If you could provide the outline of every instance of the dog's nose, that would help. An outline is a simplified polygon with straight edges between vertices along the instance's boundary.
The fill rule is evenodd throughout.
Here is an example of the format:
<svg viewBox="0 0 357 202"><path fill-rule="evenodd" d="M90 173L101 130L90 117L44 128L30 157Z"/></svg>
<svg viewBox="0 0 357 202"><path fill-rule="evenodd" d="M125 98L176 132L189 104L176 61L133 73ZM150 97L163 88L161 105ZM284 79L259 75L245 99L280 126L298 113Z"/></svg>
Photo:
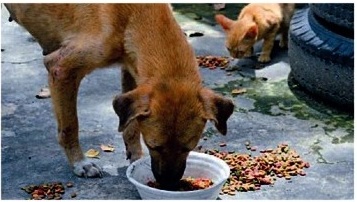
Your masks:
<svg viewBox="0 0 357 202"><path fill-rule="evenodd" d="M186 166L185 163L173 164L163 164L152 159L151 162L152 171L156 180L161 186L163 189L168 190L177 190L179 183L179 182L183 175Z"/></svg>
<svg viewBox="0 0 357 202"><path fill-rule="evenodd" d="M179 179L180 181L181 177L172 177L172 175L168 176L162 175L157 176L159 177L155 177L157 181L160 185L162 189L166 190L177 191L179 186Z"/></svg>

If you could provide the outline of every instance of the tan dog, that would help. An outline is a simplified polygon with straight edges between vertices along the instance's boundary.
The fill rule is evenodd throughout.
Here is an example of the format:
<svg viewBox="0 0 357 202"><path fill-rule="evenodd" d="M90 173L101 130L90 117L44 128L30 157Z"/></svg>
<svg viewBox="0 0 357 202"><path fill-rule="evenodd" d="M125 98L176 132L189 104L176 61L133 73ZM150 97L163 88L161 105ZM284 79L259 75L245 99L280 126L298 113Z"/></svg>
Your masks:
<svg viewBox="0 0 357 202"><path fill-rule="evenodd" d="M173 16L169 5L154 4L5 4L12 18L30 32L38 41L44 52L44 63L48 71L48 79L55 113L58 125L58 139L60 144L64 149L69 161L77 175L91 177L101 176L101 169L84 158L78 139L78 124L76 104L78 90L81 79L95 69L119 62L123 64L122 69L122 84L123 94L115 97L113 104L115 111L120 116L119 131L123 131L127 154L131 162L143 156L139 139L141 133L150 153L153 173L157 180L164 185L174 184L182 177L185 167L188 153L196 147L202 133L207 120L213 120L220 133L225 134L227 129L226 122L233 111L234 106L232 102L203 87L193 51Z"/></svg>

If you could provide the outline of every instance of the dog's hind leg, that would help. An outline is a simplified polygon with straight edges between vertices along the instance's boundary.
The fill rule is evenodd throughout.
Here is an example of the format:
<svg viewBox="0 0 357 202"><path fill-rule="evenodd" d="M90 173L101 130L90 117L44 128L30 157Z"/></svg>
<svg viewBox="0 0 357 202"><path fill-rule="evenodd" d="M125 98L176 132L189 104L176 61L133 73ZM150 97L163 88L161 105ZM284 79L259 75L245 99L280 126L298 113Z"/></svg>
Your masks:
<svg viewBox="0 0 357 202"><path fill-rule="evenodd" d="M77 108L77 95L81 79L90 71L83 67L83 63L78 62L78 60L83 61L82 58L76 57L76 50L67 50L64 46L48 55L43 59L48 72L48 80L54 109L57 120L58 128L58 139L59 143L63 148L71 166L73 166L73 170L76 175L84 177L102 177L102 170L96 165L87 160L82 151L79 142L78 135L79 125L78 127ZM84 53L80 49L79 53ZM71 53L63 53L67 51Z"/></svg>

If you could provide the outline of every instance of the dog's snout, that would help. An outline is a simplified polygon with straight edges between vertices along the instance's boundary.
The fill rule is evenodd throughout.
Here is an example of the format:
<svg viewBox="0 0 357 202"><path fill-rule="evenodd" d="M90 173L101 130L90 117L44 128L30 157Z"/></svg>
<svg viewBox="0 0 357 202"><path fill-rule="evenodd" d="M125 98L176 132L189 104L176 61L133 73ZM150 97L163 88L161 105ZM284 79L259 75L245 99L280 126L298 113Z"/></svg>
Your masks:
<svg viewBox="0 0 357 202"><path fill-rule="evenodd" d="M152 171L157 182L161 185L163 189L170 190L175 190L178 186L178 184L183 175L184 171L186 167L186 161L182 162L170 163L163 163L162 161L158 161L153 159L151 159L151 163Z"/></svg>

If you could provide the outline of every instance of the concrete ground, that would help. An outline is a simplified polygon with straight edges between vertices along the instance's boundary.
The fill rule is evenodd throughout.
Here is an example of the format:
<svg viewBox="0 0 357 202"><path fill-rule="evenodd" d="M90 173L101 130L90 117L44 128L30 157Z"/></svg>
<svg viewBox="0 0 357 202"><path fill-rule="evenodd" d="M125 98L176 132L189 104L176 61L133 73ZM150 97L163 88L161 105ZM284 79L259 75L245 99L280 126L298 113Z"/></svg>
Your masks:
<svg viewBox="0 0 357 202"><path fill-rule="evenodd" d="M27 185L58 181L65 183L71 181L75 187L66 189L63 199L71 199L70 195L75 191L78 199L140 199L138 192L124 175L129 162L125 160L125 151L122 137L117 131L118 121L111 104L113 96L120 92L120 69L114 67L93 72L82 81L78 101L78 113L80 125L80 139L83 150L95 149L100 150L100 144L113 144L116 150L111 153L101 152L99 159L92 159L104 169L104 177L99 179L85 179L74 176L56 139L56 123L52 112L51 99L38 99L34 97L41 88L47 86L47 72L42 63L42 50L32 39L29 34L13 22L8 22L8 14L3 6L1 22L1 178L1 199L29 199L29 195L20 188ZM304 160L309 162L311 166L306 170L307 176L295 176L290 180L278 179L273 186L262 186L261 190L252 192L238 192L235 196L221 195L221 199L350 199L354 199L354 133L353 116L338 112L313 100L294 84L290 84L289 74L290 70L287 50L274 49L272 62L264 66L257 65L254 59L233 60L227 70L201 68L204 84L232 99L236 105L236 110L228 121L228 132L226 136L219 135L210 123L203 134L208 140L201 139L199 144L204 149L216 149L246 153L244 142L249 141L260 149L275 147L280 143L286 142L299 153ZM203 4L185 8L181 5L174 6L176 17L186 34L199 32L204 34L200 37L187 37L198 55L214 55L229 56L224 46L224 33L212 20L214 12L211 6ZM231 96L231 90L238 87L243 87L247 89L246 93L236 96ZM227 147L218 147L221 142L227 143ZM261 43L256 45L256 52L260 51Z"/></svg>

